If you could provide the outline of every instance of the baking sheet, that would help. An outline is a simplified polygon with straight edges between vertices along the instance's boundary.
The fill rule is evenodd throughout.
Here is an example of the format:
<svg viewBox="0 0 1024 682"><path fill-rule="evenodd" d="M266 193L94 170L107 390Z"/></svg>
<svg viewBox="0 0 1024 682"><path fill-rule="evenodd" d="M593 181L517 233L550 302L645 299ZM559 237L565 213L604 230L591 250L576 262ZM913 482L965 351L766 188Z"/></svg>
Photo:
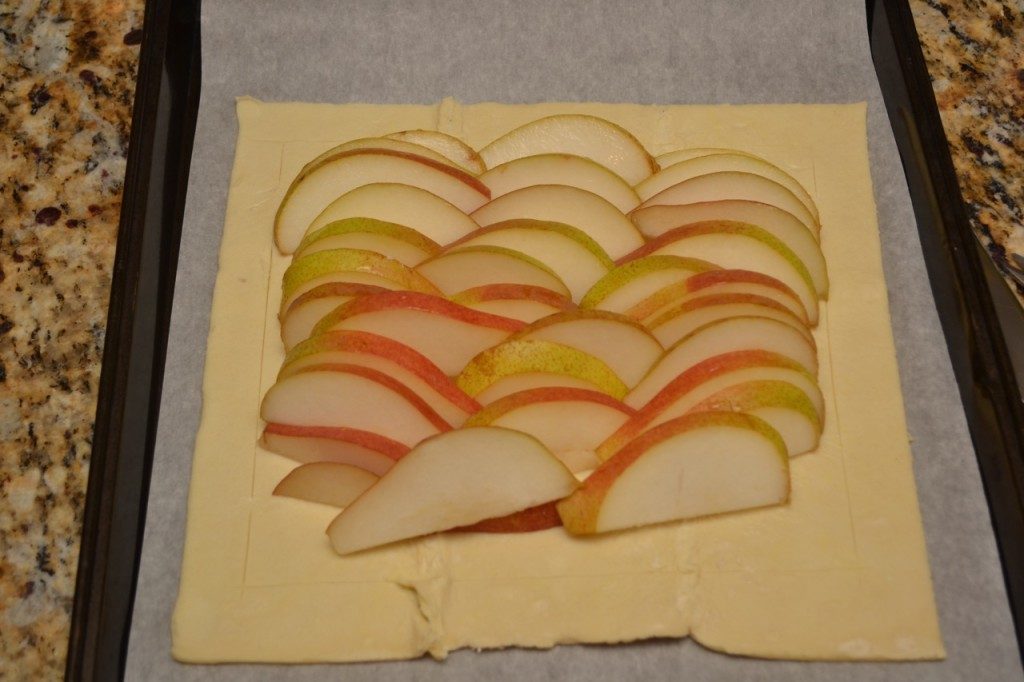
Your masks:
<svg viewBox="0 0 1024 682"><path fill-rule="evenodd" d="M863 6L860 2L738 2L612 3L608 2L358 3L302 2L283 5L220 0L203 8L203 91L196 136L147 525L128 663L128 679L318 679L326 675L348 679L432 679L443 675L476 679L622 679L626 677L712 679L947 679L1006 680L1021 673L983 494L930 294L906 190L869 57ZM443 665L429 660L343 667L183 666L169 659L169 617L177 590L191 455L199 414L205 340L235 137L234 97L246 94L269 100L432 103L449 94L466 102L568 100L661 103L869 101L870 146L892 313L924 522L948 660L941 663L888 664L802 664L730 658L708 652L687 640L609 647L561 647L552 651L456 652Z"/></svg>

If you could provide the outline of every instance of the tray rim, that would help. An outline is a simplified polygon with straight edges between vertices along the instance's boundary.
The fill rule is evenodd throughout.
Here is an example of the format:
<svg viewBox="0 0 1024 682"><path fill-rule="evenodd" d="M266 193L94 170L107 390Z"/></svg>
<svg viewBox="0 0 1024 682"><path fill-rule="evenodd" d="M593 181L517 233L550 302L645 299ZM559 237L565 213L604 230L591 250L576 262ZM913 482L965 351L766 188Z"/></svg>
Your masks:
<svg viewBox="0 0 1024 682"><path fill-rule="evenodd" d="M121 210L113 268L84 513L65 668L66 680L110 680L123 678L143 534L185 197L199 98L200 74L200 0L147 0L145 10Z"/></svg>
<svg viewBox="0 0 1024 682"><path fill-rule="evenodd" d="M908 183L932 291L979 466L1001 562L1020 653L1024 660L1024 402L985 273L995 268L971 227L910 6L908 0L866 0L869 37L872 57Z"/></svg>

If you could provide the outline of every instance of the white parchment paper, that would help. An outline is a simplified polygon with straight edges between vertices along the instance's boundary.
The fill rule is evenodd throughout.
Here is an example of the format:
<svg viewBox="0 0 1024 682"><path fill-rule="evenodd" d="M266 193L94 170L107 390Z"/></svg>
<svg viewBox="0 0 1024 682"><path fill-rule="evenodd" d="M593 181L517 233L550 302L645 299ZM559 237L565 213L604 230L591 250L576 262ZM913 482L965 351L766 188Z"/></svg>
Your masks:
<svg viewBox="0 0 1024 682"><path fill-rule="evenodd" d="M203 7L203 83L183 232L146 529L127 668L128 680L620 680L936 680L1006 681L1022 677L986 503L926 275L906 186L870 58L862 0L580 0L456 1L208 0ZM235 97L245 95L275 101L434 103L448 95L465 102L601 101L642 103L869 102L869 145L892 318L930 561L948 660L935 663L795 663L742 659L711 653L686 639L614 646L563 646L550 651L455 652L443 664L430 660L337 666L185 666L170 658L170 619L178 587L192 449L199 421L204 349L236 133Z"/></svg>

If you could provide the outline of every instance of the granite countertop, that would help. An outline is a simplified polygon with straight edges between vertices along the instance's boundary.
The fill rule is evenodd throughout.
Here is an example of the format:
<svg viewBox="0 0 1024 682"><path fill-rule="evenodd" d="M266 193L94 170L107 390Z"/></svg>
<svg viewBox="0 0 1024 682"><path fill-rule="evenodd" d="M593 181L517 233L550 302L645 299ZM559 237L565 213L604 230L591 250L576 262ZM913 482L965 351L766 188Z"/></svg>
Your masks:
<svg viewBox="0 0 1024 682"><path fill-rule="evenodd" d="M972 226L1020 302L1024 305L1024 0L909 0L947 138Z"/></svg>
<svg viewBox="0 0 1024 682"><path fill-rule="evenodd" d="M0 17L0 303L0 680L48 680L62 677L65 658L105 324L141 36L143 0L95 0L91 2L9 2Z"/></svg>
<svg viewBox="0 0 1024 682"><path fill-rule="evenodd" d="M102 349L141 32L143 0L94 0L68 3L23 2L0 16L0 123L0 331L0 679L37 680L60 678L64 665ZM974 227L1022 301L1024 297L1024 32L1024 7L1019 0L910 0L964 195Z"/></svg>

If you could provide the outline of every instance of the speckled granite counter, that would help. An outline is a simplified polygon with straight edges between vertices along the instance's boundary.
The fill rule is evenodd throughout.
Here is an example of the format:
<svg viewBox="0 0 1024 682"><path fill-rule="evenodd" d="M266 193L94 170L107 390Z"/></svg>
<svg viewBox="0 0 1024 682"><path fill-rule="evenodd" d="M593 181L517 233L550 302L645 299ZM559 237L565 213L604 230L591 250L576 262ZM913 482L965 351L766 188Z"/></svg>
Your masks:
<svg viewBox="0 0 1024 682"><path fill-rule="evenodd" d="M911 6L965 203L973 226L1020 301L1024 304L1024 0L910 0Z"/></svg>
<svg viewBox="0 0 1024 682"><path fill-rule="evenodd" d="M109 0L54 2L26 0L7 4L0 16L0 381L0 680L44 680L62 677L72 600L97 388L141 34L143 0Z"/></svg>

